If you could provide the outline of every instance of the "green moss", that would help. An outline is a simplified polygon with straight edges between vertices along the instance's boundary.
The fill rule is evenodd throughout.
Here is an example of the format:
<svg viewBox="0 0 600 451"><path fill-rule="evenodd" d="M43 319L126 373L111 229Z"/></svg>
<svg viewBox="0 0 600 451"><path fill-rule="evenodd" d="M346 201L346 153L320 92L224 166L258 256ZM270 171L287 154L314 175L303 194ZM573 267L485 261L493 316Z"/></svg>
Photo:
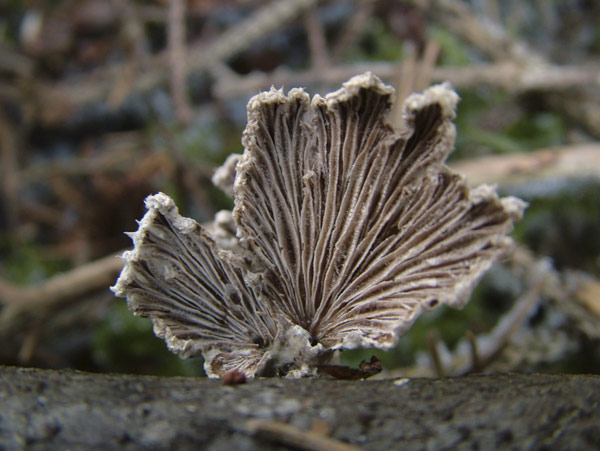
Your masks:
<svg viewBox="0 0 600 451"><path fill-rule="evenodd" d="M94 332L92 347L92 357L95 364L102 372L117 372L173 376L197 376L203 374L202 365L202 359L183 360L168 351L164 341L155 337L152 331L152 322L148 319L136 317L128 310L124 300L116 300L110 312L97 327Z"/></svg>
<svg viewBox="0 0 600 451"><path fill-rule="evenodd" d="M559 115L543 111L529 112L515 106L515 99L509 95L490 88L460 89L461 100L458 106L456 122L458 131L456 143L456 149L451 159L470 158L488 154L498 154L531 151L561 145L566 142L566 127L562 119Z"/></svg>
<svg viewBox="0 0 600 451"><path fill-rule="evenodd" d="M178 136L180 148L185 155L192 161L200 165L205 165L209 163L216 165L220 164L224 161L226 157L232 153L241 153L243 150L240 139L243 131L237 129L231 130L232 126L225 125L218 123L203 123L188 127L182 131Z"/></svg>
<svg viewBox="0 0 600 451"><path fill-rule="evenodd" d="M517 144L517 151L523 151L559 145L565 143L565 126L558 115L547 112L541 112L529 115L523 112L517 118L506 126L503 130L507 137Z"/></svg>
<svg viewBox="0 0 600 451"><path fill-rule="evenodd" d="M365 31L361 37L359 45L354 47L350 53L344 58L345 62L384 61L400 61L403 56L403 48L402 41L395 36L386 26L381 19L375 17L371 17L368 24L364 29Z"/></svg>
<svg viewBox="0 0 600 451"><path fill-rule="evenodd" d="M519 240L523 241L537 254L550 256L558 269L567 268L575 268L584 270L594 273L600 273L600 261L598 257L600 253L600 199L598 195L600 188L597 182L583 180L578 182L570 182L570 189L561 189L555 196L536 197L526 199L530 204L523 219L516 226L514 234Z"/></svg>
<svg viewBox="0 0 600 451"><path fill-rule="evenodd" d="M3 278L20 285L28 285L38 283L56 274L71 269L67 259L57 257L43 251L39 243L31 242L21 242L16 245L7 235L0 237L0 252L3 256L0 266L0 272Z"/></svg>
<svg viewBox="0 0 600 451"><path fill-rule="evenodd" d="M453 34L445 29L435 25L431 25L427 30L429 39L437 42L440 46L440 54L437 63L442 66L466 66L472 62L465 44Z"/></svg>

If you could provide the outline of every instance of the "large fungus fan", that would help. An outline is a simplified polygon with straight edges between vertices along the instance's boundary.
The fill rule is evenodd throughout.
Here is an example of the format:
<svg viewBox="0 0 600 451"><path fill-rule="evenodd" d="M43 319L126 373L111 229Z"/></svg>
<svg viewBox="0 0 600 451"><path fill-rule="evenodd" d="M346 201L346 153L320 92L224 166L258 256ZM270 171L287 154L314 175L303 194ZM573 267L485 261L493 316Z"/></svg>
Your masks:
<svg viewBox="0 0 600 451"><path fill-rule="evenodd" d="M336 350L363 347L389 349L422 312L444 303L458 308L466 302L477 280L513 243L506 235L523 212L524 202L512 197L499 198L492 186L484 185L469 190L462 176L451 171L443 162L454 147L455 129L452 121L458 96L444 83L405 99L402 129L396 132L386 120L394 92L370 72L350 79L342 88L324 97L311 98L301 89L292 89L287 96L275 89L255 95L248 104L248 124L243 135L244 155L230 158L215 176L215 182L234 195L234 214L220 213L213 234L192 219L181 217L172 199L161 193L146 198L147 212L133 236L134 249L124 253L125 267L112 291L125 298L135 314L153 319L155 334L165 339L170 350L183 357L204 356L206 373L213 378L234 370L248 377L278 375L297 377L317 374L319 366L327 363Z"/></svg>

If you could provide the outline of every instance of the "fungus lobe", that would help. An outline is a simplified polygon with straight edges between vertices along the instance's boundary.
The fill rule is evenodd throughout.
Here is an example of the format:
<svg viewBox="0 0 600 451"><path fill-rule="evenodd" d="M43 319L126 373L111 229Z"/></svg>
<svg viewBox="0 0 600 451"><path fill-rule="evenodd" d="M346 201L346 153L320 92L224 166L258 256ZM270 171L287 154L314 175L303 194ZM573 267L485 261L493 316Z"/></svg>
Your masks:
<svg viewBox="0 0 600 451"><path fill-rule="evenodd" d="M125 266L112 291L126 298L130 309L137 315L153 319L155 335L164 338L170 350L185 358L203 354L207 375L218 378L234 370L248 377L276 375L295 377L318 374L318 367L328 364L335 350L363 347L389 349L422 312L444 303L458 308L465 304L475 284L493 262L512 247L508 234L526 205L514 197L500 198L489 184L469 189L462 176L451 171L444 162L453 147L455 135L453 120L458 96L447 84L434 86L405 100L402 127L395 131L387 119L394 91L371 73L356 76L330 95L311 98L301 89L292 89L287 96L273 88L252 98L248 105L248 123L242 138L244 154L229 158L212 180L234 196L234 211L218 213L212 233L192 219L181 217L172 199L161 193L146 198L147 212L133 236L134 249L124 253Z"/></svg>

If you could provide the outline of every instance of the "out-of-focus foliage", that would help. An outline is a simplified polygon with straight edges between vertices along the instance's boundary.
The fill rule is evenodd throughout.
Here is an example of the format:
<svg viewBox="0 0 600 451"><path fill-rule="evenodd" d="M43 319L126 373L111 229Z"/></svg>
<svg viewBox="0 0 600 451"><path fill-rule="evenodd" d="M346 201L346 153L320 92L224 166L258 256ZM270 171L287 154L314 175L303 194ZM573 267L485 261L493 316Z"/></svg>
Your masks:
<svg viewBox="0 0 600 451"><path fill-rule="evenodd" d="M598 226L600 222L600 204L599 200L600 184L591 182L581 181L561 190L554 196L542 196L532 199L526 215L515 231L515 236L530 246L532 250L541 255L546 255L552 258L554 263L559 269L574 268L582 269L594 274L600 273L600 230Z"/></svg>
<svg viewBox="0 0 600 451"><path fill-rule="evenodd" d="M105 371L115 371L129 373L146 374L196 376L203 374L201 359L189 360L182 360L167 350L163 341L155 337L152 332L152 325L150 321L132 315L127 309L125 303L115 303L104 319L99 323L93 335L91 354L93 363Z"/></svg>
<svg viewBox="0 0 600 451"><path fill-rule="evenodd" d="M58 259L51 255L44 255L38 244L34 242L24 242L19 248L11 250L10 257L5 260L2 265L2 269L5 277L22 285L35 284L43 281L54 274L67 270L70 266L66 259ZM9 243L2 243L0 248L10 249Z"/></svg>
<svg viewBox="0 0 600 451"><path fill-rule="evenodd" d="M458 132L455 153L450 157L454 159L465 158L490 154L513 153L562 145L566 143L566 126L563 119L556 113L545 111L532 111L521 109L514 99L500 92L489 89L469 90L460 90L461 100L458 107L457 124Z"/></svg>
<svg viewBox="0 0 600 451"><path fill-rule="evenodd" d="M470 58L467 47L454 35L448 31L436 25L431 25L429 28L429 37L440 45L440 56L438 64L444 66L465 66L472 62L472 58Z"/></svg>
<svg viewBox="0 0 600 451"><path fill-rule="evenodd" d="M396 36L394 36L390 29L386 27L382 20L373 16L370 20L365 32L361 37L359 44L353 51L346 56L345 61L348 62L374 61L398 61L402 59L404 51L403 50L402 41Z"/></svg>

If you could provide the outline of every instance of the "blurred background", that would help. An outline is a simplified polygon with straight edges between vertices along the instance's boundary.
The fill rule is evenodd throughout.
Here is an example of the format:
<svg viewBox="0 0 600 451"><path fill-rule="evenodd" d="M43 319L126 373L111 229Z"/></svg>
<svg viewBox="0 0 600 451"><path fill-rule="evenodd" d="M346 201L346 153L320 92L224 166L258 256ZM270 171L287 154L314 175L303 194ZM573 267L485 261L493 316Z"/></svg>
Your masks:
<svg viewBox="0 0 600 451"><path fill-rule="evenodd" d="M449 80L461 96L457 117L458 137L449 165L467 175L470 183L495 182L503 195L517 195L531 204L513 235L519 243L512 258L493 267L462 312L442 307L421 317L392 352L354 351L341 353L343 362L353 365L375 353L383 362L386 375L435 376L484 371L600 372L600 2L593 0L372 0L218 0L27 0L0 0L0 343L0 364L165 375L203 375L201 359L183 361L168 352L163 341L153 336L150 320L135 318L109 290L120 270L121 261L114 257L132 245L123 232L136 230L146 195L162 190L177 200L181 213L202 222L210 221L217 210L232 208L232 200L210 183L211 175L230 153L240 153L248 98L272 85L288 89L302 85L312 94L331 92L352 76L370 70L397 88L397 101L434 83ZM399 125L400 109L393 109L392 121Z"/></svg>

